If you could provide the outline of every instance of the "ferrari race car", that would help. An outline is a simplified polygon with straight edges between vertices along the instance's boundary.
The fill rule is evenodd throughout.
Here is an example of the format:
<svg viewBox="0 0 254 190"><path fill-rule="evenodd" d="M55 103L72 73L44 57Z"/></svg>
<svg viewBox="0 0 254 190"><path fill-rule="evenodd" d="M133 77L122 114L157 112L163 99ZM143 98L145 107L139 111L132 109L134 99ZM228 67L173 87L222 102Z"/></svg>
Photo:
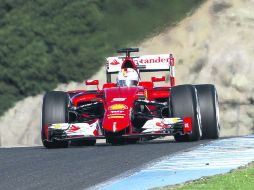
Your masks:
<svg viewBox="0 0 254 190"><path fill-rule="evenodd" d="M43 99L41 135L43 145L47 148L52 148L67 147L71 144L76 146L93 145L96 143L96 139L106 139L106 142L114 145L118 144L135 143L138 141L155 139L159 137L172 136L178 142L196 141L200 139L218 139L220 131L218 99L216 90L214 85L210 84L193 85L189 84L179 85L175 85L174 62L173 54L147 55L138 57L136 56L131 56L131 52L138 52L139 48L125 48L117 51L125 56L106 58L106 71L107 81L100 90L98 80L89 80L85 81L85 85L94 85L96 90L80 90L64 92L60 91L52 91L45 94ZM155 72L157 71L167 71L169 74L168 85L164 86L155 87L155 83L159 82L166 81L166 77L151 77L151 80L141 81L141 73L146 72ZM114 81L111 79L115 77Z"/></svg>

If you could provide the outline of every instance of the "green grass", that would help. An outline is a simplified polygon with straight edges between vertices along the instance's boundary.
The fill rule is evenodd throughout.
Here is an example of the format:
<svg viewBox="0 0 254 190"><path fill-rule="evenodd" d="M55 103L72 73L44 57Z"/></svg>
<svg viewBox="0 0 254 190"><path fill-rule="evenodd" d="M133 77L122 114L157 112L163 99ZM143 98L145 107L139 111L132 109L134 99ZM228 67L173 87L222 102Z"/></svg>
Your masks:
<svg viewBox="0 0 254 190"><path fill-rule="evenodd" d="M254 162L247 166L248 167L243 167L236 170L234 170L226 174L222 175L218 175L210 177L206 177L195 181L186 183L182 185L172 186L167 187L163 188L159 188L159 189L168 190L216 190L253 190L254 188Z"/></svg>

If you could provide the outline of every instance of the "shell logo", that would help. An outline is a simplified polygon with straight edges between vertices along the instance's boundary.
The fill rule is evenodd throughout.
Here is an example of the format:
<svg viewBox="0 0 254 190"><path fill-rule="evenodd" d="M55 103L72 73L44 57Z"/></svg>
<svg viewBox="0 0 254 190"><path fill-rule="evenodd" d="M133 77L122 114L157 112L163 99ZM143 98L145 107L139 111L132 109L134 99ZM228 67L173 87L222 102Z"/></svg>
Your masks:
<svg viewBox="0 0 254 190"><path fill-rule="evenodd" d="M129 108L125 105L123 104L114 104L110 106L109 109L110 110L123 110Z"/></svg>

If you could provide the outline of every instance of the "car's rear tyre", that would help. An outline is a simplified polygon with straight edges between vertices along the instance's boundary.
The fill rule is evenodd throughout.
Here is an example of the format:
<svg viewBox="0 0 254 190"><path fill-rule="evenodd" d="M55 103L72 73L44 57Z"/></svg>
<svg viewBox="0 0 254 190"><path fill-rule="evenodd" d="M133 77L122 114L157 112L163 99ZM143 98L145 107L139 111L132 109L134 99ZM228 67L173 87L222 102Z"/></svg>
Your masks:
<svg viewBox="0 0 254 190"><path fill-rule="evenodd" d="M214 85L210 84L203 84L201 85L195 85L198 95L200 107L201 116L202 120L202 138L205 139L215 139L219 138L220 133L219 116L219 110L218 97L216 89Z"/></svg>
<svg viewBox="0 0 254 190"><path fill-rule="evenodd" d="M44 95L42 109L42 118L41 135L41 139L44 146L44 147L49 148L64 148L68 147L68 142L66 141L48 141L46 137L47 137L47 127L54 123L67 123L68 121L68 106L69 100L68 96L65 92L57 91L50 91L52 92L48 92Z"/></svg>
<svg viewBox="0 0 254 190"><path fill-rule="evenodd" d="M182 135L178 133L174 136L175 140L179 142L196 141L200 139L202 135L201 118L200 114L200 110L198 100L196 89L191 85L180 85L178 86L172 87L170 94L169 103L169 112L172 118L173 117L179 117L183 118L188 116L193 118L192 119L192 132L193 133L189 134Z"/></svg>
<svg viewBox="0 0 254 190"><path fill-rule="evenodd" d="M94 146L96 144L96 140L75 140L70 142L72 143L69 145L74 146Z"/></svg>

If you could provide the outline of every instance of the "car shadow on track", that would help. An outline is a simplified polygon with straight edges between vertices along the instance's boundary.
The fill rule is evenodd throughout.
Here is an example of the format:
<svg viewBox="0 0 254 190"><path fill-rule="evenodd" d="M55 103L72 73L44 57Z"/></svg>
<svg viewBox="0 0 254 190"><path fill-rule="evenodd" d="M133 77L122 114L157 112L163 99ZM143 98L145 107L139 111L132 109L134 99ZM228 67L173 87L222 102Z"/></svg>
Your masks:
<svg viewBox="0 0 254 190"><path fill-rule="evenodd" d="M128 146L143 146L157 144L167 144L190 143L194 143L192 142L177 142L173 139L154 139L156 140L144 141L139 141L135 144L131 144L115 145L111 145L110 143L106 143L106 141L105 140L101 140L98 142L93 146L70 146L67 148L84 148L101 147L108 147L113 146L111 147ZM0 150L14 149L18 150L22 150L27 149L25 150L38 149L46 149L45 147L38 145L34 146L25 146L7 147L0 147ZM237 137L238 136L231 136L229 137L223 137L218 139L225 139ZM203 143L206 143L212 141L210 140L199 140ZM65 148L57 148L60 149L67 149Z"/></svg>

